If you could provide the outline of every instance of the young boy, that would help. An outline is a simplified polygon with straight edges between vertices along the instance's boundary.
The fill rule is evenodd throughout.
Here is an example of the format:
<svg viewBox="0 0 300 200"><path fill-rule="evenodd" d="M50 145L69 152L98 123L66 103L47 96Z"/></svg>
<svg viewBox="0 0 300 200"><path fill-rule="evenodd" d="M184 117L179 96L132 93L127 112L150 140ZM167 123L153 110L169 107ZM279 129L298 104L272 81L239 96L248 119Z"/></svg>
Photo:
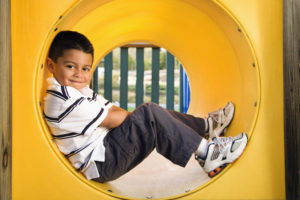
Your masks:
<svg viewBox="0 0 300 200"><path fill-rule="evenodd" d="M54 139L61 152L66 156L74 167L88 178L100 182L104 182L116 179L136 166L150 154L154 148L162 155L174 163L184 167L193 154L207 173L212 177L219 173L226 165L236 160L242 153L248 141L246 133L242 133L235 137L219 137L232 120L234 113L234 105L230 102L223 108L209 114L208 118L204 119L181 113L164 109L153 103L147 103L140 106L131 113L110 103L101 96L94 93L88 86L92 75L93 51L92 45L86 37L79 33L70 31L61 31L54 39L51 45L46 63L47 68L54 76L48 79L49 85L44 103L44 116L51 130ZM209 140L204 139L208 136Z"/></svg>

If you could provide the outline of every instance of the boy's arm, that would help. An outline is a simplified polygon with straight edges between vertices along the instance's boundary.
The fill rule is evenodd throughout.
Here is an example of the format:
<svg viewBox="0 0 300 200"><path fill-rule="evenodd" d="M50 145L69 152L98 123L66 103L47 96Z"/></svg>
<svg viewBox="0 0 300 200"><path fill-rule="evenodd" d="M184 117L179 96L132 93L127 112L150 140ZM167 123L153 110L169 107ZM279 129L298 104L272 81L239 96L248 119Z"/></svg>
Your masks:
<svg viewBox="0 0 300 200"><path fill-rule="evenodd" d="M107 115L100 125L101 126L105 127L109 129L115 128L122 124L122 123L130 113L130 112L127 111L119 107L113 105L108 111L108 113Z"/></svg>

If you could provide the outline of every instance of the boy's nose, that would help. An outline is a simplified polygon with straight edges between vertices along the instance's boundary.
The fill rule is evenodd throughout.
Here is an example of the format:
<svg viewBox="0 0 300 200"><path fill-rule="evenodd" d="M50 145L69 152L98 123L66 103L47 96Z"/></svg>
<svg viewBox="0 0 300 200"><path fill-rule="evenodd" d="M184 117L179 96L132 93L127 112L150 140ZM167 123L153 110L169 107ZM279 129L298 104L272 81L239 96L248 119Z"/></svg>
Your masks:
<svg viewBox="0 0 300 200"><path fill-rule="evenodd" d="M80 78L82 74L80 70L76 70L74 74L75 77Z"/></svg>

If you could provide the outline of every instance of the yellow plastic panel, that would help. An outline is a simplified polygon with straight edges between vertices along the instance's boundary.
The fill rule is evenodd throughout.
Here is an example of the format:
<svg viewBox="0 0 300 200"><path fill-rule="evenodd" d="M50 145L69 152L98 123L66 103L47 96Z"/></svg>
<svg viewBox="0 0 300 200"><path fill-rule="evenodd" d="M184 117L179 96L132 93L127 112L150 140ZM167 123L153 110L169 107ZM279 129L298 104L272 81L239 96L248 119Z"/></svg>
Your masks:
<svg viewBox="0 0 300 200"><path fill-rule="evenodd" d="M208 112L223 105L230 100L236 104L236 112L234 120L228 131L228 135L235 135L240 132L247 132L250 137L249 145L241 158L217 177L193 190L186 193L179 193L169 198L202 199L284 199L283 117L282 44L282 2L270 0L245 0L241 1L229 0L216 1L206 0L153 0L149 1L133 0L104 0L60 1L56 0L44 2L31 0L27 1L16 0L12 2L13 88L13 199L104 199L125 198L121 192L111 193L109 184L101 184L88 181L74 170L68 162L58 151L43 120L41 107L45 78L50 75L44 70L43 64L50 42L59 30L74 30L84 33L93 42L95 49L95 64L115 47L132 42L147 42L166 48L181 61L185 68L190 81L191 91L191 101L189 113L202 117ZM141 198L133 194L128 198ZM155 197L161 197L158 193Z"/></svg>

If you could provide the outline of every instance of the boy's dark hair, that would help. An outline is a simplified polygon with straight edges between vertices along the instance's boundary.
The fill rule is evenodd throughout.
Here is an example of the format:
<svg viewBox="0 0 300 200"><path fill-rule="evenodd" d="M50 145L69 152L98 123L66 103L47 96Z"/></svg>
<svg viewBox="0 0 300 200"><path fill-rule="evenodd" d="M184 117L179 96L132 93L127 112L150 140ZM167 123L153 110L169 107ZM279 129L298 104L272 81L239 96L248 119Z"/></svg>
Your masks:
<svg viewBox="0 0 300 200"><path fill-rule="evenodd" d="M57 59L61 56L62 56L65 50L76 49L92 55L92 59L94 56L94 51L93 47L91 43L84 35L74 31L61 31L54 38L50 47L48 56L55 62L57 62Z"/></svg>

